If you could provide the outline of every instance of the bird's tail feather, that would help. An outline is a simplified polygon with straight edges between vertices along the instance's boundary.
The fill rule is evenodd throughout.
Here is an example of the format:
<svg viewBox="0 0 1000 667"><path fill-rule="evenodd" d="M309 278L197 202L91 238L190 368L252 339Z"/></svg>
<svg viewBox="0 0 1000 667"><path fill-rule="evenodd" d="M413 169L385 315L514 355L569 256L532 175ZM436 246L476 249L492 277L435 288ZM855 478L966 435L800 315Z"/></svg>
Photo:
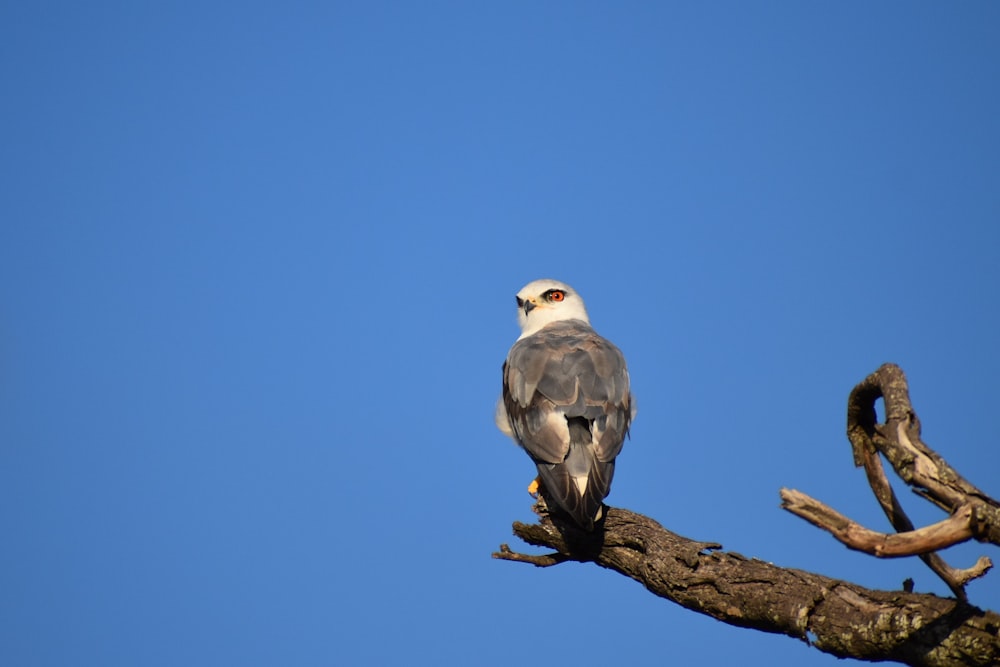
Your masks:
<svg viewBox="0 0 1000 667"><path fill-rule="evenodd" d="M588 422L583 419L570 419L570 451L565 461L558 464L538 463L538 469L544 487L543 495L571 516L576 523L586 530L593 530L594 523L601 518L603 511L603 500L609 493L615 465L614 461L602 462L597 459Z"/></svg>

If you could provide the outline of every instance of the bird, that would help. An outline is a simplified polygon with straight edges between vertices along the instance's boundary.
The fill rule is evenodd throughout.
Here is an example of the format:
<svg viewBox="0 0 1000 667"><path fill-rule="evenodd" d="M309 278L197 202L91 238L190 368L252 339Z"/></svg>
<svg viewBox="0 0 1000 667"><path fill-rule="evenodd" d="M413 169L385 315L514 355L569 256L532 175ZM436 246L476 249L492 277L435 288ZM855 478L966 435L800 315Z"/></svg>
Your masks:
<svg viewBox="0 0 1000 667"><path fill-rule="evenodd" d="M515 295L521 335L513 344L502 367L502 394L496 405L495 420L499 429L524 449L536 465L538 476L528 492L540 491L550 509L553 502L584 530L592 531L604 514L603 502L610 491L616 460L627 437L635 409L625 357L619 349L592 328L583 299L571 286L559 281L541 278L526 285Z"/></svg>

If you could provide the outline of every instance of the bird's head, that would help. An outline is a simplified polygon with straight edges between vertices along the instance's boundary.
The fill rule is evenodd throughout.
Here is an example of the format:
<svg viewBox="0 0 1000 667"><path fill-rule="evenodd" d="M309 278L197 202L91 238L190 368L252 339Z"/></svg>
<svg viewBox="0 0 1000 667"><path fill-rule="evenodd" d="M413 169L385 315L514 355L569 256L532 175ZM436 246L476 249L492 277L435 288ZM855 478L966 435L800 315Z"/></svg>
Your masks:
<svg viewBox="0 0 1000 667"><path fill-rule="evenodd" d="M531 335L552 322L574 319L589 323L589 319L582 298L569 286L564 283L549 279L542 279L531 282L520 290L516 296L519 323L522 331L521 338Z"/></svg>

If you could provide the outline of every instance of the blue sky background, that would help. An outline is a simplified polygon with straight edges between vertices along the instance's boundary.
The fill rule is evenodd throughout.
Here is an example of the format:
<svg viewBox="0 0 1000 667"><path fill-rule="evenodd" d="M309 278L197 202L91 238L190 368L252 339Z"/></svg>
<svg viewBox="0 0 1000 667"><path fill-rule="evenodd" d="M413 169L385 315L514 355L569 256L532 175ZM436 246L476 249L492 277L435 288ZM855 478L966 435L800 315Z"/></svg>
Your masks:
<svg viewBox="0 0 1000 667"><path fill-rule="evenodd" d="M516 520L530 520L532 464L492 423L502 360L517 334L513 294L540 276L566 280L585 296L596 329L617 343L629 360L639 411L608 502L650 515L678 533L779 564L890 589L912 576L919 591L948 592L918 561L880 561L851 551L778 507L779 487L800 488L875 529L887 528L843 437L849 389L886 360L903 365L927 441L984 491L1000 496L1000 451L993 433L1000 371L1000 3L752 3L54 3L6 3L0 11L0 179L0 662L9 665L98 665L569 664L842 665L795 640L732 628L654 597L628 579L587 564L541 570L489 558ZM1000 609L1000 572L968 587L975 604ZM932 522L943 516L897 485L915 521ZM971 544L945 554L958 567L997 549Z"/></svg>

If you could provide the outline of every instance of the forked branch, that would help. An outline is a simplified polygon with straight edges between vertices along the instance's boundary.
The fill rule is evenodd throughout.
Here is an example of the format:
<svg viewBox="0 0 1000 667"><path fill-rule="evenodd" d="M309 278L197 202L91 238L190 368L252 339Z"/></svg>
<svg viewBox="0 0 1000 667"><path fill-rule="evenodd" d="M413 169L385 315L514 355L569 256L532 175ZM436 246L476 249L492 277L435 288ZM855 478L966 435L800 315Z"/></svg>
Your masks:
<svg viewBox="0 0 1000 667"><path fill-rule="evenodd" d="M964 479L948 463L921 440L919 420L911 405L905 375L897 365L885 364L854 388L849 397L847 434L852 446L855 464L865 468L867 479L877 500L898 535L889 535L869 530L850 520L818 501L796 491L782 489L783 507L829 532L847 546L880 556L919 556L949 587L958 599L965 600L964 587L970 580L985 574L993 565L988 557L981 557L974 566L966 569L951 568L935 551L971 539L1000 545L1000 504ZM886 458L900 477L919 495L947 511L950 516L943 521L917 530L902 508L885 474L880 455ZM886 416L884 423L877 423L875 402L883 397Z"/></svg>

